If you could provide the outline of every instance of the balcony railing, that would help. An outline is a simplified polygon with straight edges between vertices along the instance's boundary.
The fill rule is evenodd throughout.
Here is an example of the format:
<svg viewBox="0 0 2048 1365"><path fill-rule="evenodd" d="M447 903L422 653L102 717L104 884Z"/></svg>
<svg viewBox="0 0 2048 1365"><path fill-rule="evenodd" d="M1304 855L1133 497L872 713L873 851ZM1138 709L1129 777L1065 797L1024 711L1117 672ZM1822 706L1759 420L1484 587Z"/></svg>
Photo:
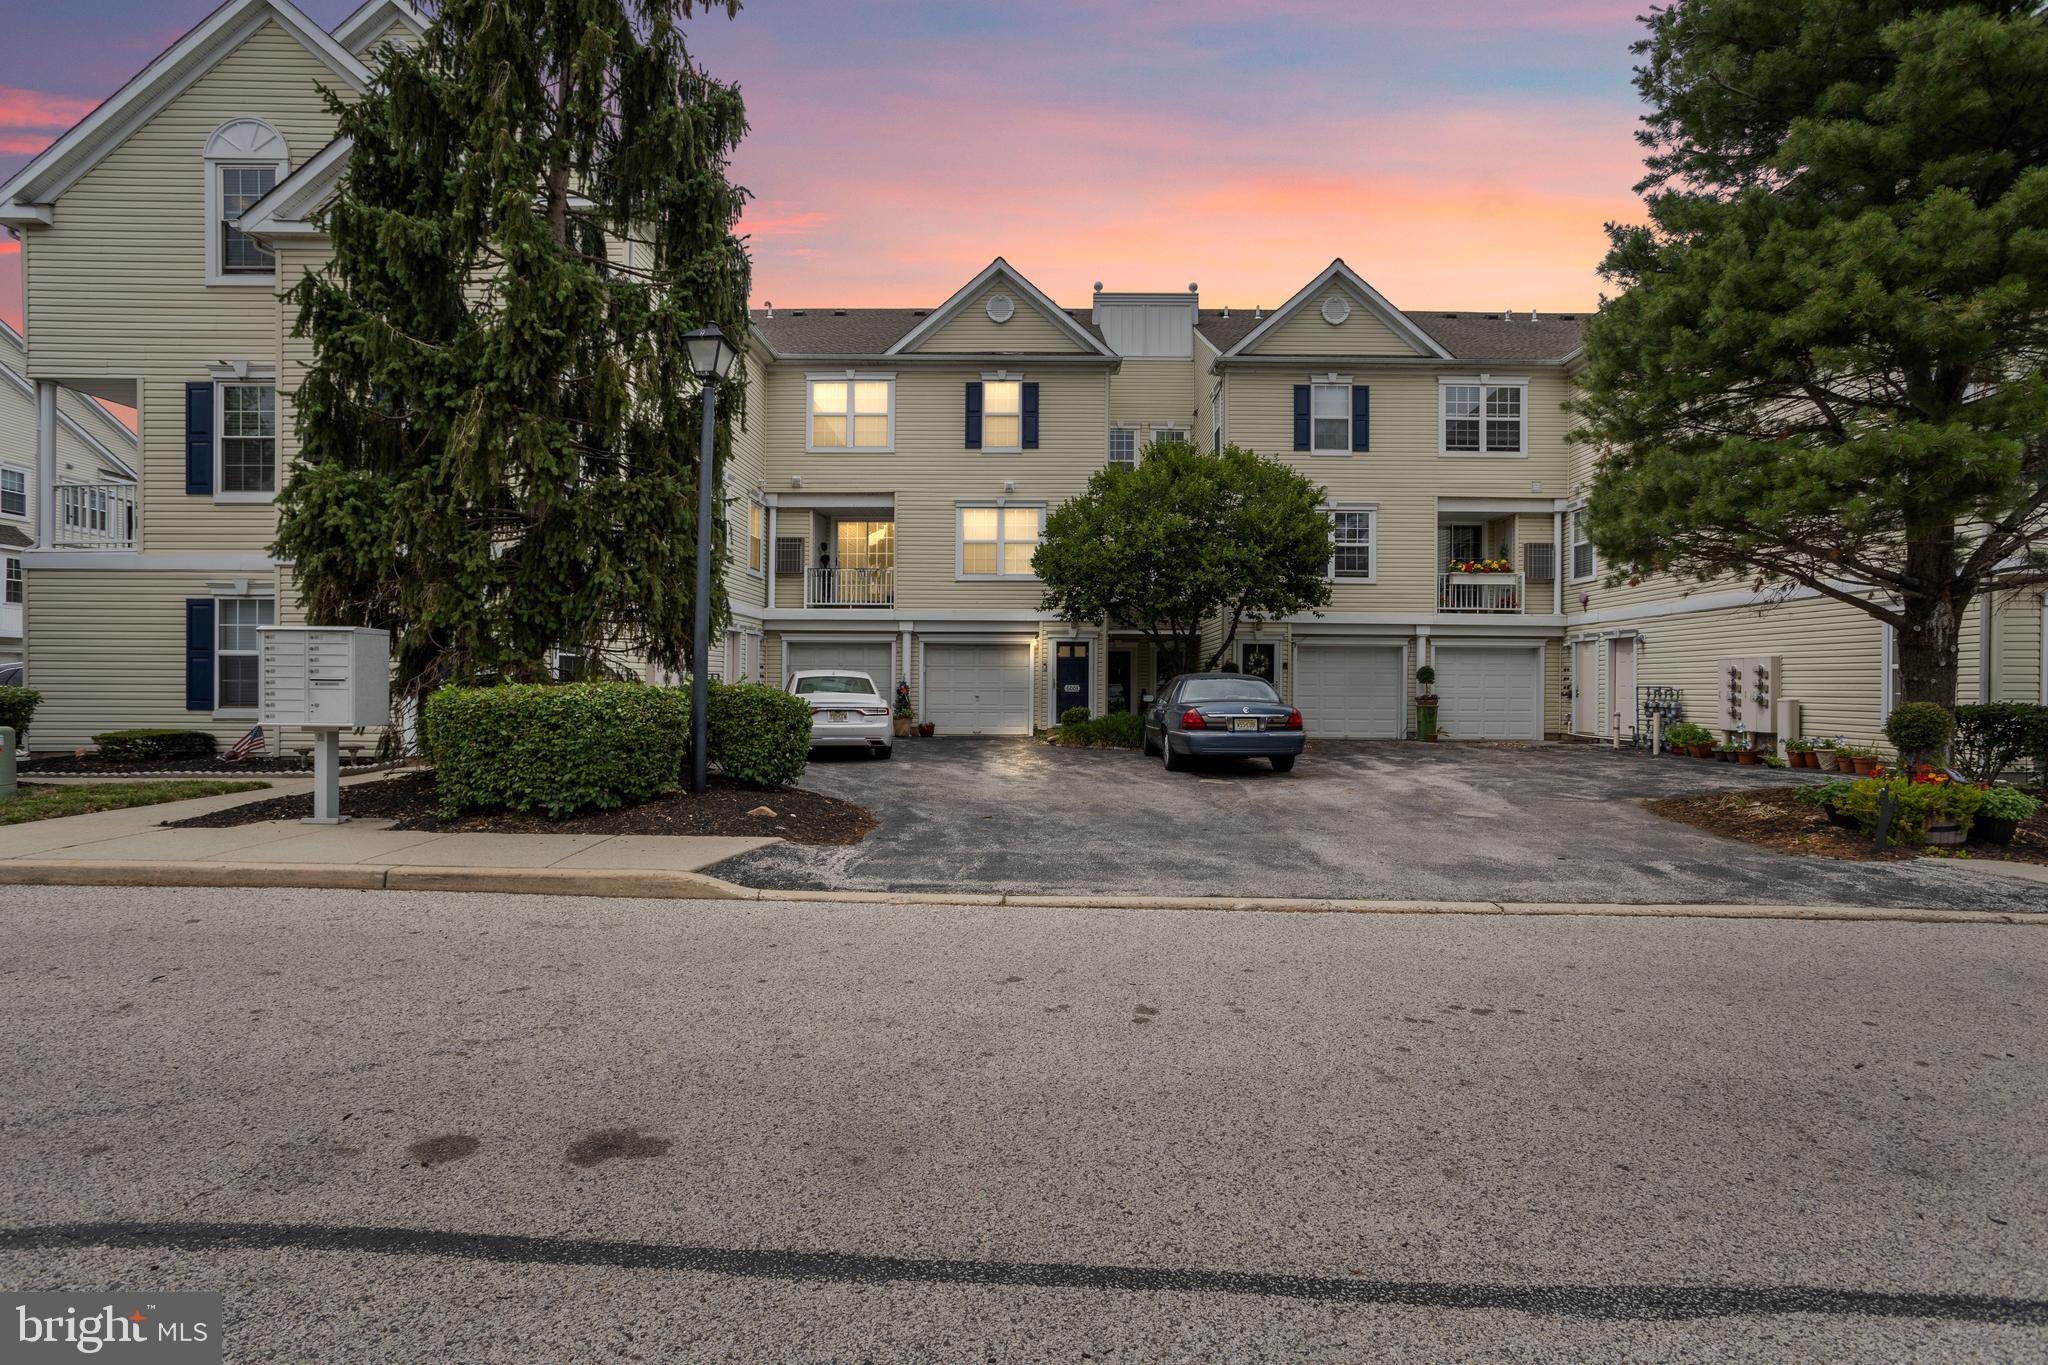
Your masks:
<svg viewBox="0 0 2048 1365"><path fill-rule="evenodd" d="M1439 611L1462 613L1519 613L1523 611L1525 576L1521 573L1477 573L1453 572L1440 575Z"/></svg>
<svg viewBox="0 0 2048 1365"><path fill-rule="evenodd" d="M893 606L893 567L879 568L811 568L805 575L805 607L864 607L887 608Z"/></svg>
<svg viewBox="0 0 2048 1365"><path fill-rule="evenodd" d="M132 550L136 543L137 506L135 485L123 484L58 484L58 504L54 536L55 548Z"/></svg>

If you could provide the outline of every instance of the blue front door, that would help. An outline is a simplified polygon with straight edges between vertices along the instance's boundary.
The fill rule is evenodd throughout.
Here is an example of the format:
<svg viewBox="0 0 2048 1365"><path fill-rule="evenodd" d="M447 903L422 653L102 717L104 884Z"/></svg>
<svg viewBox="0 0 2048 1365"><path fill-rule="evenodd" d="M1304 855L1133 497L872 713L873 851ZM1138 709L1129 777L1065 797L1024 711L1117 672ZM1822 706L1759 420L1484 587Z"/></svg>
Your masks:
<svg viewBox="0 0 2048 1365"><path fill-rule="evenodd" d="M1089 643L1081 641L1062 641L1056 647L1054 720L1074 706L1092 710L1090 680Z"/></svg>

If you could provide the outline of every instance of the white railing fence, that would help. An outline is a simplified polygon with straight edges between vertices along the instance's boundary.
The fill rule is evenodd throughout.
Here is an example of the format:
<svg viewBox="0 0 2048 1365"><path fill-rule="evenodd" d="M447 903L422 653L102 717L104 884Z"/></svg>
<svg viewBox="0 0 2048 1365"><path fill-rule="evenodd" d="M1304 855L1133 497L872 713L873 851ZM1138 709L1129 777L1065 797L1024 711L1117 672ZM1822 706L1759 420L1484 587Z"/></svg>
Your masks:
<svg viewBox="0 0 2048 1365"><path fill-rule="evenodd" d="M805 576L805 606L889 607L893 605L893 568L868 568L826 567L809 569Z"/></svg>
<svg viewBox="0 0 2048 1365"><path fill-rule="evenodd" d="M55 537L56 548L132 549L136 542L137 502L135 485L123 483L81 484L59 484Z"/></svg>
<svg viewBox="0 0 2048 1365"><path fill-rule="evenodd" d="M1439 612L1499 613L1521 613L1525 598L1525 575L1521 573L1463 573L1451 572L1440 576Z"/></svg>

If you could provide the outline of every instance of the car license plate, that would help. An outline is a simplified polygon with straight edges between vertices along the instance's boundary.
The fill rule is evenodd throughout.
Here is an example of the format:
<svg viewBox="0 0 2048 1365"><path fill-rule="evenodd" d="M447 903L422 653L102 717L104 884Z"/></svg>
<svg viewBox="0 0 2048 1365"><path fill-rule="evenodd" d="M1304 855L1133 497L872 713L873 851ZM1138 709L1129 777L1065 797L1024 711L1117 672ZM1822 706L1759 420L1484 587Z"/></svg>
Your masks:
<svg viewBox="0 0 2048 1365"><path fill-rule="evenodd" d="M1233 731L1257 731L1261 729L1261 721L1255 717L1235 718L1232 723Z"/></svg>
<svg viewBox="0 0 2048 1365"><path fill-rule="evenodd" d="M848 712L841 710L836 710L829 713L829 720L833 722L845 722L848 718Z"/></svg>

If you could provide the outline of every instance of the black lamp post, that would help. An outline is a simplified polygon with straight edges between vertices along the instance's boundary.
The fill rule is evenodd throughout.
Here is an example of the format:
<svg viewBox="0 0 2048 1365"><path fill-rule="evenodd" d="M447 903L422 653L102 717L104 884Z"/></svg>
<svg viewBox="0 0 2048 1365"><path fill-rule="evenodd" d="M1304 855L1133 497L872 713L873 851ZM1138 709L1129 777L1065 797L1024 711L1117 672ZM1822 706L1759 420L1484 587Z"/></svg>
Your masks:
<svg viewBox="0 0 2048 1365"><path fill-rule="evenodd" d="M708 662L711 604L714 450L717 386L727 377L737 357L736 349L716 325L708 325L688 333L684 338L692 369L702 384L704 399L697 484L698 502L691 692L691 793L702 794L707 788L708 738Z"/></svg>

